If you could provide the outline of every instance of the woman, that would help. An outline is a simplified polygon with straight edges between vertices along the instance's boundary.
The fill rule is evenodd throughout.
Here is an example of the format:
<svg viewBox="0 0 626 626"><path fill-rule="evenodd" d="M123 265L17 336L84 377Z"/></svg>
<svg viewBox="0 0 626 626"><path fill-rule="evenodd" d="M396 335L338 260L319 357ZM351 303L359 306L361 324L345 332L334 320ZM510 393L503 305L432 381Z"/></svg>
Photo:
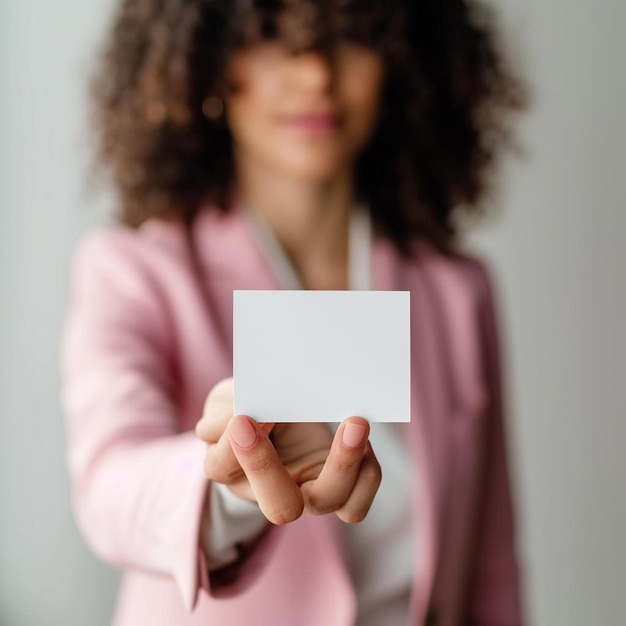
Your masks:
<svg viewBox="0 0 626 626"><path fill-rule="evenodd" d="M94 123L101 162L109 168L121 199L118 223L85 236L73 258L73 291L61 345L64 402L76 518L91 548L104 560L125 570L114 619L117 626L144 624L455 624L521 624L519 580L501 406L496 338L489 281L481 263L459 253L454 219L475 213L489 188L489 175L509 137L507 115L522 105L516 81L504 68L486 12L459 0L392 1L126 0L117 13L94 85ZM232 290L282 288L327 289L407 289L412 293L412 422L406 426L369 424L359 416L349 418L332 433L325 424L260 424L232 413Z"/></svg>

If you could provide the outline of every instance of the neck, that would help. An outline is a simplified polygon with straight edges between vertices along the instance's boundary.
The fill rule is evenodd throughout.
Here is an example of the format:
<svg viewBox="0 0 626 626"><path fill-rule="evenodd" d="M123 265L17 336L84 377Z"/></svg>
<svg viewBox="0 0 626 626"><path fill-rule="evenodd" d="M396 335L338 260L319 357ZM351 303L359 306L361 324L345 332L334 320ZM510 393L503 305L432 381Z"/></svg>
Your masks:
<svg viewBox="0 0 626 626"><path fill-rule="evenodd" d="M348 172L323 183L308 181L280 175L259 166L246 163L245 159L240 159L238 166L238 199L247 209L261 217L272 230L291 261L305 288L347 288L348 246L348 235L350 215L354 200L352 176Z"/></svg>

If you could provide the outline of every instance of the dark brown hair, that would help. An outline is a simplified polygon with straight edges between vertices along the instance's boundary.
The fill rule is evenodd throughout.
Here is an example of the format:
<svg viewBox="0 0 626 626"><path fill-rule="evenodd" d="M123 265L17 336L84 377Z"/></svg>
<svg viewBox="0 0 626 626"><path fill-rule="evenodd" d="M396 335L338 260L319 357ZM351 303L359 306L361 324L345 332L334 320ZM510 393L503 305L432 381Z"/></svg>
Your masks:
<svg viewBox="0 0 626 626"><path fill-rule="evenodd" d="M328 51L339 37L377 49L385 60L387 74L381 116L372 138L357 161L357 192L370 208L375 223L404 251L413 237L423 237L443 250L453 243L456 214L478 214L492 188L494 170L503 149L514 144L510 115L523 107L525 99L520 82L507 66L498 44L492 15L482 5L462 0L122 0L91 83L92 125L96 140L96 165L108 169L121 200L118 218L123 223L135 227L152 217L191 219L205 201L227 211L235 178L231 141L227 125L206 118L201 108L208 95L224 93L229 81L224 72L231 51L259 40L280 38L295 50L311 48Z"/></svg>

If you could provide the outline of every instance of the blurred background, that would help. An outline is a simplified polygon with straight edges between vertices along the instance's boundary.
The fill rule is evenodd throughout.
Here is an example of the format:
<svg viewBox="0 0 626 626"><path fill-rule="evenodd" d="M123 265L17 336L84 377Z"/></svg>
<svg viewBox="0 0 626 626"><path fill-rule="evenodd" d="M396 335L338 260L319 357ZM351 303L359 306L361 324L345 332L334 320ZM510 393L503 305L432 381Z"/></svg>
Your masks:
<svg viewBox="0 0 626 626"><path fill-rule="evenodd" d="M527 603L531 623L543 626L624 625L623 597L626 590L626 497L623 460L626 449L626 289L626 211L626 82L624 78L626 3L618 0L491 0L499 8L514 55L531 82L535 105L521 128L528 156L505 167L498 216L472 235L472 245L484 252L494 265L500 289L500 306L506 332L510 418L509 437L515 469ZM108 218L112 200L84 196L86 149L84 82L113 1L87 3L76 0L0 0L0 475L0 625L97 626L110 623L119 574L94 558L79 534L71 513L57 364L58 337L68 295L69 258L79 235Z"/></svg>

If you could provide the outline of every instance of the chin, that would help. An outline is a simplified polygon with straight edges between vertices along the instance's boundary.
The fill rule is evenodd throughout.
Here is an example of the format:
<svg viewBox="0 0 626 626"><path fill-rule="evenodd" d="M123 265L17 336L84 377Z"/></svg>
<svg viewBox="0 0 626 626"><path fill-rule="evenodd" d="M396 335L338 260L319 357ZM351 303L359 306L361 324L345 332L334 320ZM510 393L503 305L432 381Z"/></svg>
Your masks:
<svg viewBox="0 0 626 626"><path fill-rule="evenodd" d="M343 171L352 164L352 160L343 156L324 155L323 157L294 159L283 164L285 172L289 172L294 177L308 182L322 184L328 182L337 177L337 174Z"/></svg>

